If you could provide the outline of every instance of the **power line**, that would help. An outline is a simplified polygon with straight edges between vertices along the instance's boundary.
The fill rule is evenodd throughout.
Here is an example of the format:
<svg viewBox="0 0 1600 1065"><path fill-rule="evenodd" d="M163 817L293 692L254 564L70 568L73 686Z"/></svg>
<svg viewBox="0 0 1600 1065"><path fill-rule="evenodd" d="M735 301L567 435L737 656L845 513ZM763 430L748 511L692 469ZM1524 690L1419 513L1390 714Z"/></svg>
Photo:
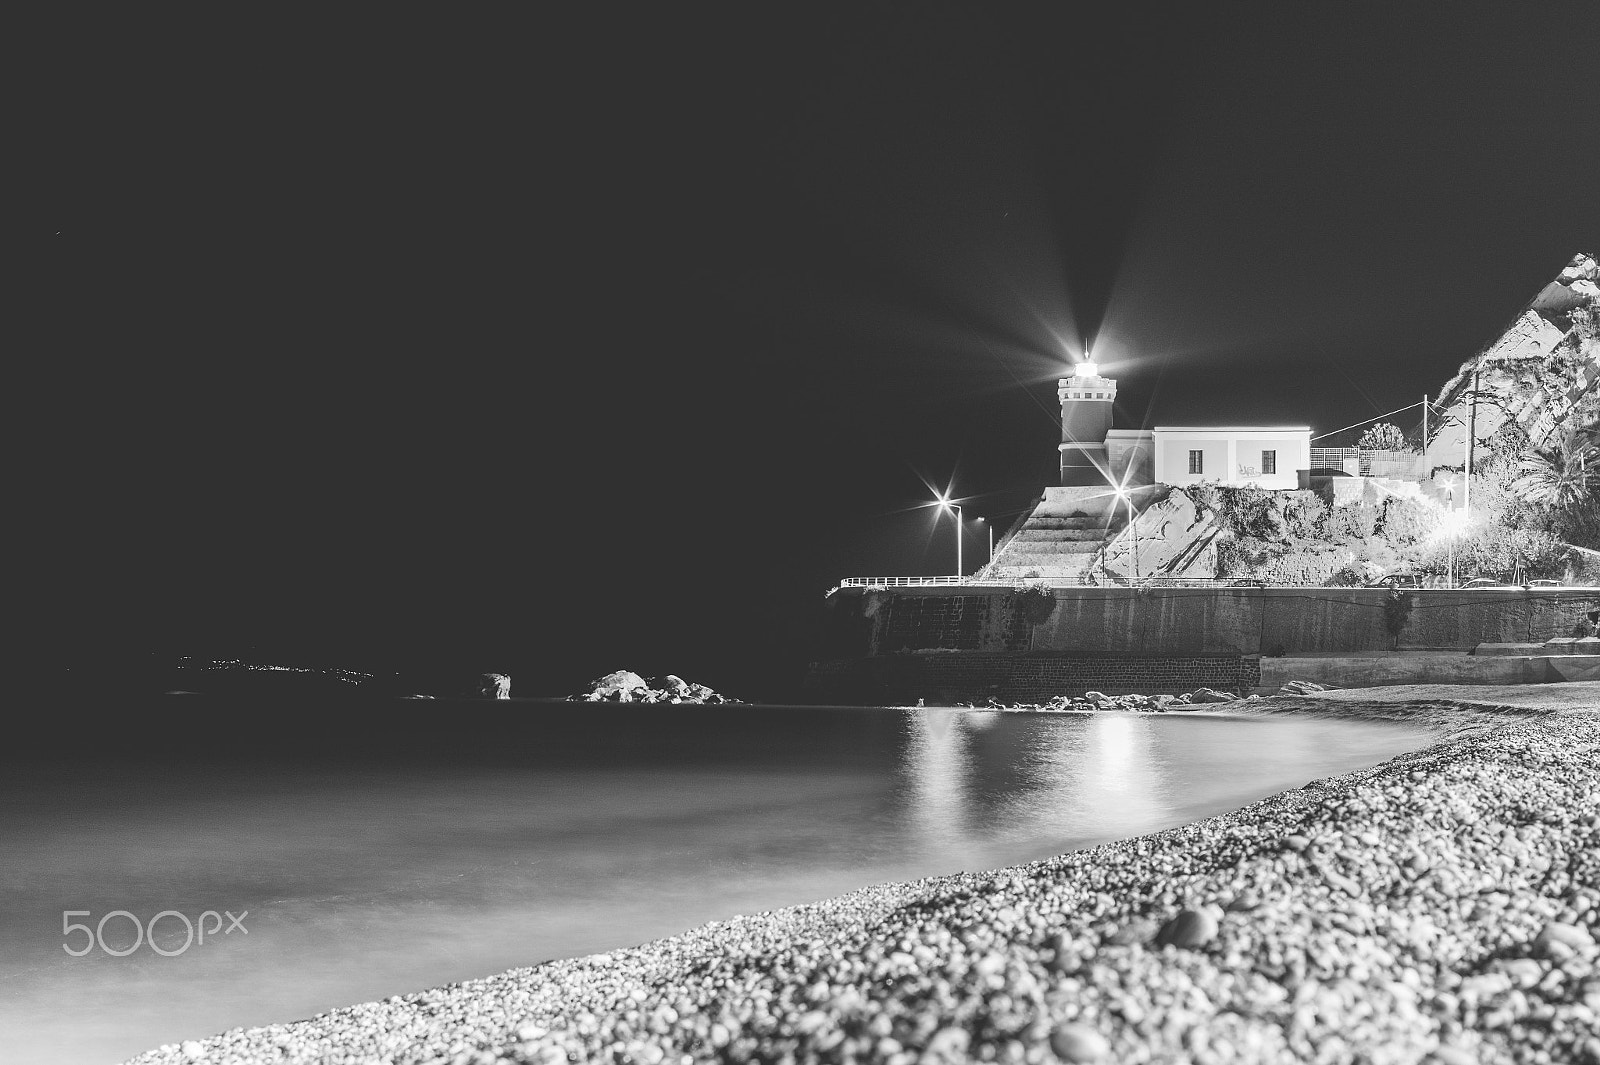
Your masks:
<svg viewBox="0 0 1600 1065"><path fill-rule="evenodd" d="M1423 401L1419 401L1396 410L1361 421L1334 431L1311 438L1313 441L1324 438L1394 415L1423 405Z"/></svg>

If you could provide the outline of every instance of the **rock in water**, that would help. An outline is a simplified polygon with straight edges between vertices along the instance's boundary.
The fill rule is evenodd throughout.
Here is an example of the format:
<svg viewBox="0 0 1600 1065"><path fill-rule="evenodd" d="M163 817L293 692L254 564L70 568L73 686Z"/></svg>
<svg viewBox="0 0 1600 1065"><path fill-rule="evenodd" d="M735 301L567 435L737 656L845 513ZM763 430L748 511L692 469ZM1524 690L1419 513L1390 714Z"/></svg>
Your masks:
<svg viewBox="0 0 1600 1065"><path fill-rule="evenodd" d="M1162 926L1155 939L1156 946L1171 945L1183 948L1192 948L1204 945L1217 936L1218 926L1214 916L1202 910L1184 909Z"/></svg>
<svg viewBox="0 0 1600 1065"><path fill-rule="evenodd" d="M474 693L478 697L494 699L510 699L510 677L504 674L492 673L486 673L479 676Z"/></svg>
<svg viewBox="0 0 1600 1065"><path fill-rule="evenodd" d="M593 682L586 693L569 696L568 700L652 703L723 703L735 701L714 691L705 685L688 682L674 674L655 680L650 680L629 671L617 671Z"/></svg>
<svg viewBox="0 0 1600 1065"><path fill-rule="evenodd" d="M629 699L628 693L649 689L644 679L637 674L624 670L614 672L593 682L590 686L589 699Z"/></svg>

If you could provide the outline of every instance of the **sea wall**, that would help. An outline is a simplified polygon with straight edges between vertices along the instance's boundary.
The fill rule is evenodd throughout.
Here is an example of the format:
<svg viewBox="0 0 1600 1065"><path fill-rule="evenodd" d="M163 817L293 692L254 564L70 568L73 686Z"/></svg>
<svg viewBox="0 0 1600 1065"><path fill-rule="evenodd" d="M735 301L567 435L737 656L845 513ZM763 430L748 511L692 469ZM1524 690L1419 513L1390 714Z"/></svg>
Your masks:
<svg viewBox="0 0 1600 1065"><path fill-rule="evenodd" d="M1543 683L1572 679L1554 664L1559 660L1536 656L1481 656L1456 653L1419 653L1399 655L1370 656L1266 657L1259 660L1260 690L1263 695L1279 691L1288 681L1307 681L1343 688L1420 684L1514 685ZM1575 657L1572 662L1586 662Z"/></svg>
<svg viewBox="0 0 1600 1065"><path fill-rule="evenodd" d="M1409 611L1399 618L1385 589L1292 587L1139 589L1114 587L1052 589L1048 613L1022 602L1011 587L963 588L960 594L936 587L901 589L843 589L833 594L825 661L814 662L806 680L806 698L821 702L910 703L917 700L1030 702L1094 689L1111 694L1177 693L1205 685L1243 693L1278 682L1278 663L1303 662L1294 677L1349 685L1349 670L1393 674L1393 682L1537 682L1557 679L1545 665L1523 661L1476 662L1466 653L1481 643L1534 643L1569 634L1586 612L1600 608L1600 592L1590 589L1460 591L1425 589L1405 593ZM1392 651L1455 653L1419 656L1414 662L1296 658Z"/></svg>
<svg viewBox="0 0 1600 1065"><path fill-rule="evenodd" d="M1234 654L1173 656L1082 657L1050 653L936 652L866 657L815 664L807 678L809 698L819 702L839 702L872 705L908 705L924 699L930 704L983 701L992 698L1004 703L1043 702L1063 694L1077 695L1093 689L1110 695L1179 693L1203 686L1236 692L1249 691L1260 684L1259 660Z"/></svg>
<svg viewBox="0 0 1600 1065"><path fill-rule="evenodd" d="M1293 587L1136 589L1124 587L1051 588L1054 606L1042 620L1030 622L1011 587L965 588L958 595L943 587L883 590L842 589L832 595L829 644L831 658L871 657L916 651L1051 652L1081 656L1285 655L1386 650L1471 650L1480 643L1522 643L1569 635L1586 612L1600 608L1600 592L1595 589L1479 590L1418 589L1405 593L1409 610L1394 635L1386 589Z"/></svg>

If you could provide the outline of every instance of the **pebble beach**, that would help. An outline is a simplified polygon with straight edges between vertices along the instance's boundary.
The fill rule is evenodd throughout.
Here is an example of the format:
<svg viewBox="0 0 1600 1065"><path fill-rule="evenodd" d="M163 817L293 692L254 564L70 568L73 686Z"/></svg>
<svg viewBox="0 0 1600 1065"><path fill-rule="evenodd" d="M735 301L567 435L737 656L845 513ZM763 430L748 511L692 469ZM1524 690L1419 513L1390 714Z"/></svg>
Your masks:
<svg viewBox="0 0 1600 1065"><path fill-rule="evenodd" d="M1421 723L1436 731L1435 743L1371 769L1316 781L1205 821L1010 868L868 887L821 903L732 918L638 947L545 964L272 1025L164 1046L132 1059L134 1063L411 1063L702 1062L1344 1062L1455 1065L1478 1062L1600 1062L1600 682L1502 687L1357 689L1217 704L1195 712L1361 716Z"/></svg>

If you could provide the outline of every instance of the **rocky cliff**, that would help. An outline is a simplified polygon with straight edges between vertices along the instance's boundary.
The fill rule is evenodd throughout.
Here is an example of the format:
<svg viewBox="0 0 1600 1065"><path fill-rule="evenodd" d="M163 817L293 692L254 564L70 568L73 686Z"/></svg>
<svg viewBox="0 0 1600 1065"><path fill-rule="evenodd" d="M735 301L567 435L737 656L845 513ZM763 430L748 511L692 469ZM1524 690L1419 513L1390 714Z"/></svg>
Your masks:
<svg viewBox="0 0 1600 1065"><path fill-rule="evenodd" d="M1600 266L1593 255L1579 254L1527 304L1509 328L1483 350L1464 361L1458 373L1441 389L1427 444L1426 470L1462 470L1474 397L1477 401L1474 432L1480 446L1491 442L1507 425L1519 428L1533 447L1544 447L1572 428L1594 425L1600 417Z"/></svg>

